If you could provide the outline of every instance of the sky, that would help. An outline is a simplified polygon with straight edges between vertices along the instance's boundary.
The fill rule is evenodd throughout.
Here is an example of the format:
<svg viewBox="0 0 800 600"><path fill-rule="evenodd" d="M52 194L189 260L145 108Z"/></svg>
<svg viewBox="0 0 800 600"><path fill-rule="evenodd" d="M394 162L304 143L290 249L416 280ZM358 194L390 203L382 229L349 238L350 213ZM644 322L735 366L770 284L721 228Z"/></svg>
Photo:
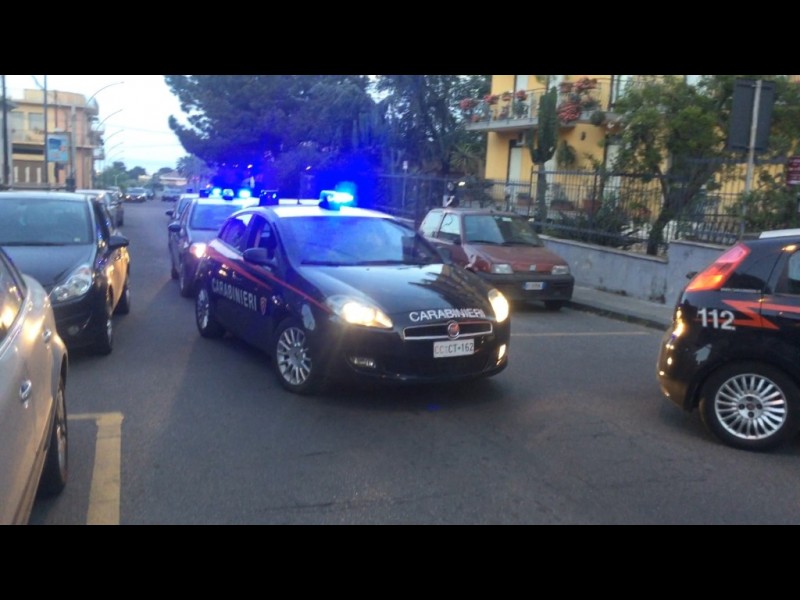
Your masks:
<svg viewBox="0 0 800 600"><path fill-rule="evenodd" d="M101 123L105 129L104 141L107 160L97 165L99 171L117 161L122 161L129 170L137 166L143 167L150 175L165 167L175 169L178 159L188 154L168 125L169 116L174 115L180 122L186 122L177 97L171 93L162 75L46 75L48 92L56 90L83 94L87 100L94 95L99 108L97 123ZM23 98L23 89L38 89L44 85L45 75L6 75L6 91L10 99Z"/></svg>

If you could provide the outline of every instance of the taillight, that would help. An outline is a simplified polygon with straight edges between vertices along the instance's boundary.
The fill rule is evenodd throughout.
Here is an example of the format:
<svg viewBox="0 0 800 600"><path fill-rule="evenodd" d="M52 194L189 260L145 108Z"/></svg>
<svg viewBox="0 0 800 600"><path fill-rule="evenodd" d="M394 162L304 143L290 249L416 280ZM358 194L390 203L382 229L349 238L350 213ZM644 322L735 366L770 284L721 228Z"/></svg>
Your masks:
<svg viewBox="0 0 800 600"><path fill-rule="evenodd" d="M686 291L707 291L720 289L727 279L742 262L751 251L744 243L739 243L734 246L725 252L715 261L709 266L694 277L686 287Z"/></svg>

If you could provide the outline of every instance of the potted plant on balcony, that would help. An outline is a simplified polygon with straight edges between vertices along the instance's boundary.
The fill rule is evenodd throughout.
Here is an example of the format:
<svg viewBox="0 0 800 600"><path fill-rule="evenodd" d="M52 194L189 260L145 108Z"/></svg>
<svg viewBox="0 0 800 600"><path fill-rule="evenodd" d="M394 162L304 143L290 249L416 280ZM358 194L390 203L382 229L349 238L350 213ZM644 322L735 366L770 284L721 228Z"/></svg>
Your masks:
<svg viewBox="0 0 800 600"><path fill-rule="evenodd" d="M515 117L519 118L523 118L527 116L529 107L527 102L528 96L527 92L524 90L518 90L514 95L513 112Z"/></svg>
<svg viewBox="0 0 800 600"><path fill-rule="evenodd" d="M459 107L465 119L473 120L474 114L474 110L478 105L478 101L473 98L463 98L459 103Z"/></svg>

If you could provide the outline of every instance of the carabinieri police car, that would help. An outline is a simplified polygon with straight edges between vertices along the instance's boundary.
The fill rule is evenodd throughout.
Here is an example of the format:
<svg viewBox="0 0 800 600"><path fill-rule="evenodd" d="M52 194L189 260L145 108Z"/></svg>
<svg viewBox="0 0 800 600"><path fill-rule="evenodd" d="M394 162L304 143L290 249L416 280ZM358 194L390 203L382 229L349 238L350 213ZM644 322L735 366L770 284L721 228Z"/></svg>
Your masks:
<svg viewBox="0 0 800 600"><path fill-rule="evenodd" d="M200 335L210 338L229 333L265 351L270 356L281 384L292 392L303 394L319 392L331 379L344 377L394 383L448 382L493 376L504 370L508 363L510 328L509 305L505 297L474 274L458 266L445 263L436 249L409 227L388 214L350 206L352 196L339 192L323 192L320 202L309 205L298 202L246 208L231 215L208 246L197 270L196 321Z"/></svg>

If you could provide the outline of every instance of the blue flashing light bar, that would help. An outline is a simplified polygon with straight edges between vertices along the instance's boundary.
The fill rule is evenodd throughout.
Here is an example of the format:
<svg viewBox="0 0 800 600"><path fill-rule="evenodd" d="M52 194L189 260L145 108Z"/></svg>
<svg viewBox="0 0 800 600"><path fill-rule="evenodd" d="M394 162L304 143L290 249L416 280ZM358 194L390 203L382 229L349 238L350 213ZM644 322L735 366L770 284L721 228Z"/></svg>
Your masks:
<svg viewBox="0 0 800 600"><path fill-rule="evenodd" d="M325 190L320 193L320 207L336 210L342 206L350 206L354 205L354 197L351 193L334 190Z"/></svg>

